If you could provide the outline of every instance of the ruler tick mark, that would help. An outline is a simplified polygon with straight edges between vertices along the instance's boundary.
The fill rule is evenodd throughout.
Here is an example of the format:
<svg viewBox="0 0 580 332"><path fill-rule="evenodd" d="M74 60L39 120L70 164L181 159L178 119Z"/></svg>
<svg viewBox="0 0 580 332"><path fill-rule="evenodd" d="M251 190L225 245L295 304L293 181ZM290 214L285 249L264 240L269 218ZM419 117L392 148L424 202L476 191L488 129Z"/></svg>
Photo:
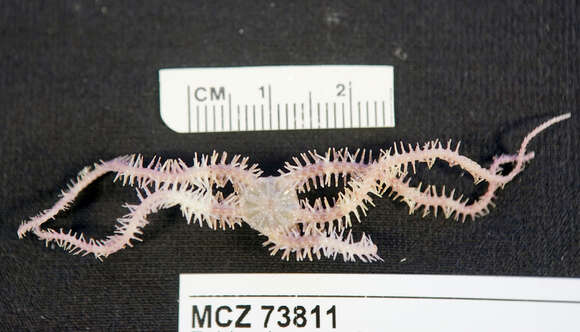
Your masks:
<svg viewBox="0 0 580 332"><path fill-rule="evenodd" d="M264 106L263 104L259 106L261 106L261 128L259 129L263 130L264 128Z"/></svg>
<svg viewBox="0 0 580 332"><path fill-rule="evenodd" d="M352 111L353 113L352 106L352 84L349 80L348 86L349 84L349 104L350 122L350 126L353 126L353 122Z"/></svg>
<svg viewBox="0 0 580 332"><path fill-rule="evenodd" d="M190 89L190 85L187 85L187 110L188 132L191 133L191 98Z"/></svg>
<svg viewBox="0 0 580 332"><path fill-rule="evenodd" d="M309 92L309 116L310 128L312 128L313 127L312 122L312 94L310 90Z"/></svg>
<svg viewBox="0 0 580 332"><path fill-rule="evenodd" d="M296 125L297 121L296 120L296 105L297 104L293 103L293 113L294 117L293 115L294 121L294 129L296 129Z"/></svg>
<svg viewBox="0 0 580 332"><path fill-rule="evenodd" d="M345 102L341 103L342 107L342 128L345 128L346 126L345 108L345 103L343 103Z"/></svg>
<svg viewBox="0 0 580 332"><path fill-rule="evenodd" d="M318 124L317 127L320 128L320 103L316 103L316 112L318 119L315 121L319 123Z"/></svg>
<svg viewBox="0 0 580 332"><path fill-rule="evenodd" d="M280 104L276 104L276 113L279 115L277 116L278 122L278 128L276 129L280 129Z"/></svg>
<svg viewBox="0 0 580 332"><path fill-rule="evenodd" d="M333 102L334 118L334 127L337 128L337 122L336 118L337 120L336 113L336 102Z"/></svg>
<svg viewBox="0 0 580 332"><path fill-rule="evenodd" d="M326 118L326 122L325 127L328 128L329 124L329 115L328 102L326 102L325 105Z"/></svg>
<svg viewBox="0 0 580 332"><path fill-rule="evenodd" d="M229 124L229 130L232 130L232 109L231 98L231 94L228 94L228 100Z"/></svg>
<svg viewBox="0 0 580 332"><path fill-rule="evenodd" d="M200 113L199 109L199 105L196 105L196 131L198 132L200 131L200 127L199 122L200 124L199 117L199 113Z"/></svg>
<svg viewBox="0 0 580 332"><path fill-rule="evenodd" d="M378 119L377 106L377 102L375 99L374 104L374 115L375 113L374 126L377 127L378 127Z"/></svg>
<svg viewBox="0 0 580 332"><path fill-rule="evenodd" d="M369 103L370 102L366 101L366 127L369 127L370 126L370 122L369 107Z"/></svg>
<svg viewBox="0 0 580 332"><path fill-rule="evenodd" d="M240 105L237 105L237 127L238 131L242 130L239 128L241 128L240 123Z"/></svg>
<svg viewBox="0 0 580 332"><path fill-rule="evenodd" d="M361 113L361 109L360 100L357 104L358 108L358 126L360 129L361 125L361 122L362 118Z"/></svg>
<svg viewBox="0 0 580 332"><path fill-rule="evenodd" d="M272 128L272 97L271 90L271 86L269 83L268 88L268 107L270 122L270 131Z"/></svg>
<svg viewBox="0 0 580 332"><path fill-rule="evenodd" d="M385 106L385 102L383 99L382 103L382 107L383 119L383 126L386 126L386 119Z"/></svg>
<svg viewBox="0 0 580 332"><path fill-rule="evenodd" d="M300 128L302 129L304 128L305 120L304 109L304 105L305 107L304 103L301 103L301 111Z"/></svg>
<svg viewBox="0 0 580 332"><path fill-rule="evenodd" d="M221 108L221 126L220 131L224 131L225 127L224 129L224 106L222 103Z"/></svg>
<svg viewBox="0 0 580 332"><path fill-rule="evenodd" d="M216 129L216 112L215 105L212 105L212 112L213 122L213 126L212 131L215 131Z"/></svg>
<svg viewBox="0 0 580 332"><path fill-rule="evenodd" d="M207 105L204 105L204 131L206 132L208 131L208 127L207 112Z"/></svg>
<svg viewBox="0 0 580 332"><path fill-rule="evenodd" d="M285 127L284 129L289 129L290 125L289 127L288 118L288 105L286 102L285 107L285 114L286 118Z"/></svg>

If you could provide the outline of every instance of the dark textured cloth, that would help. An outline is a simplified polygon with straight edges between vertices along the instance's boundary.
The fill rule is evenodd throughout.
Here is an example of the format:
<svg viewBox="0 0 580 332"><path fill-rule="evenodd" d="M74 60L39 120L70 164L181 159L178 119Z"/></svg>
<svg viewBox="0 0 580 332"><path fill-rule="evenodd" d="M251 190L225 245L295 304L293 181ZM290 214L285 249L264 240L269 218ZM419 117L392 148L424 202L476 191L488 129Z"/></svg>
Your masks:
<svg viewBox="0 0 580 332"><path fill-rule="evenodd" d="M371 234L384 263L345 263L326 259L312 262L282 261L260 245L265 239L246 226L234 231L215 231L186 224L178 209L165 210L150 217L151 224L144 229L144 242L110 256L102 263L90 256L77 258L36 240L33 234L20 242L15 232L20 222L54 204L61 189L83 166L132 152L191 160L194 152L226 151L248 156L270 175L293 156L313 148L323 152L328 147L364 147L378 150L400 140L411 143L435 139L462 139L461 153L487 166L495 154L515 152L525 134L548 117L579 110L579 9L576 1L483 1L469 5L452 2L352 2L221 1L141 2L91 1L43 2L1 1L0 12L0 330L93 330L175 330L177 326L178 273L306 272L335 273L401 273L580 277L579 159L577 115L539 135L529 146L537 155L521 175L497 194L496 206L488 216L463 223L432 216L409 215L405 204L381 198L354 232ZM165 127L159 115L158 69L176 67L270 65L290 64L386 64L395 66L396 128L203 134L178 134ZM73 208L52 222L52 227L72 228L98 238L112 233L114 220L127 212L120 204L135 201L134 190L113 183L108 175L85 190ZM468 177L459 178L460 172L436 165L434 171L423 170L423 180L462 188L471 196L486 187L472 187Z"/></svg>

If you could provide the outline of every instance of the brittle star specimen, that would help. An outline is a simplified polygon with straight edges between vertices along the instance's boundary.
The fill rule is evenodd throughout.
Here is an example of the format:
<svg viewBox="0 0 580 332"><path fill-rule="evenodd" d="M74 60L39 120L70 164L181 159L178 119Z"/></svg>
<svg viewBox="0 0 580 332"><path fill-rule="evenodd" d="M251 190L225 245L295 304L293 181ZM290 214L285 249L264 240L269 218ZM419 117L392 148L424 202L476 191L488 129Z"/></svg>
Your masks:
<svg viewBox="0 0 580 332"><path fill-rule="evenodd" d="M354 240L351 232L343 233L351 226L353 215L359 221L373 203L372 195L379 197L386 193L406 203L410 214L421 209L423 216L441 211L445 217L463 221L467 218L475 218L487 214L497 189L509 182L522 171L524 163L534 158L534 152L526 152L527 146L534 137L548 127L571 117L568 113L548 120L531 131L524 139L516 155L498 155L488 169L458 153L459 143L453 148L450 140L445 146L436 140L420 145L397 146L381 151L377 159L363 149L352 153L345 149L330 149L322 155L312 151L293 158L293 162L287 162L277 176L261 177L262 172L256 164L250 166L247 159L237 155L228 160L227 153L195 156L192 166L187 166L181 159L163 161L154 157L146 166L141 155L123 156L84 168L66 189L53 207L21 224L18 230L20 239L31 231L48 245L52 241L74 254L91 254L100 259L131 245L131 241L139 239L142 228L148 224L147 215L177 205L188 222L206 223L212 229L232 227L245 223L268 238L263 246L269 246L272 256L281 251L282 258L288 260L293 252L298 260L341 256L346 261L361 260L367 262L381 260L370 237L363 234L359 241ZM117 172L115 179L136 187L139 203L123 205L130 211L118 220L113 235L97 240L73 232L40 227L45 223L70 206L79 193L97 178L108 172ZM415 173L417 163L426 163L430 169L436 160L446 161L450 166L458 166L471 175L476 183L488 181L487 190L477 199L468 199L434 186L411 186L411 175ZM345 186L336 199L318 198L314 201L298 197L299 192L309 191L311 187L337 186L340 181ZM505 163L514 165L507 175L502 174L502 167ZM227 185L234 189L225 190Z"/></svg>

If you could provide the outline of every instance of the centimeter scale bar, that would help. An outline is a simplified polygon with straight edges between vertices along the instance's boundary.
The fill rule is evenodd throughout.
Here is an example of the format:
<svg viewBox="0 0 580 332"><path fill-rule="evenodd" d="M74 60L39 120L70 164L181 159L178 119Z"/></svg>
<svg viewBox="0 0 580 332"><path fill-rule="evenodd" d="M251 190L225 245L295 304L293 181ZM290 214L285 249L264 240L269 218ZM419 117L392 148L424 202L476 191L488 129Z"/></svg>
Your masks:
<svg viewBox="0 0 580 332"><path fill-rule="evenodd" d="M328 65L326 66L275 66L253 67L163 69L159 71L161 116L165 123L176 132L185 133L247 131L317 129L395 127L394 113L393 68L389 66L372 66Z"/></svg>

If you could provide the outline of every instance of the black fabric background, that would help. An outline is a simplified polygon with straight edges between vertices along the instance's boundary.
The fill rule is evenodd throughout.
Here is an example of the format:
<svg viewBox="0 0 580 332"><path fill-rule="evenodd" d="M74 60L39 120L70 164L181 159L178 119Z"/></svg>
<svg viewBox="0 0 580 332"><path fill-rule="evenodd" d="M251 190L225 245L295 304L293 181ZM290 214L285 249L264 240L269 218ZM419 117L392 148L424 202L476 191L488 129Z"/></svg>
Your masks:
<svg viewBox="0 0 580 332"><path fill-rule="evenodd" d="M178 273L308 272L341 273L400 273L580 277L579 159L577 114L579 90L579 9L576 1L487 1L469 5L457 2L343 2L228 1L138 2L94 1L41 2L1 1L0 10L0 330L145 330L168 331L177 329ZM462 139L462 153L487 166L495 154L515 152L525 134L545 119L569 111L573 119L549 129L530 144L537 156L520 176L498 193L497 205L487 217L463 223L432 217L409 216L406 205L384 198L354 230L371 234L385 262L370 264L325 260L311 262L281 261L279 256L271 257L261 244L265 239L246 226L234 231L214 231L185 223L178 209L165 210L151 217L152 224L144 229L144 242L112 255L102 263L91 257L73 257L30 236L19 242L15 232L21 221L54 204L60 190L83 166L132 152L191 160L194 152L226 151L249 156L270 175L294 155L311 149L324 150L328 147L365 147L377 150L399 140L412 143L435 139ZM296 64L386 64L395 66L396 128L203 134L175 134L162 123L159 113L157 70L161 68ZM121 203L135 201L133 190L111 183L113 176L105 176L83 193L75 207L51 224L102 237L111 232L115 219L126 212ZM469 179L438 166L424 177L469 190Z"/></svg>

